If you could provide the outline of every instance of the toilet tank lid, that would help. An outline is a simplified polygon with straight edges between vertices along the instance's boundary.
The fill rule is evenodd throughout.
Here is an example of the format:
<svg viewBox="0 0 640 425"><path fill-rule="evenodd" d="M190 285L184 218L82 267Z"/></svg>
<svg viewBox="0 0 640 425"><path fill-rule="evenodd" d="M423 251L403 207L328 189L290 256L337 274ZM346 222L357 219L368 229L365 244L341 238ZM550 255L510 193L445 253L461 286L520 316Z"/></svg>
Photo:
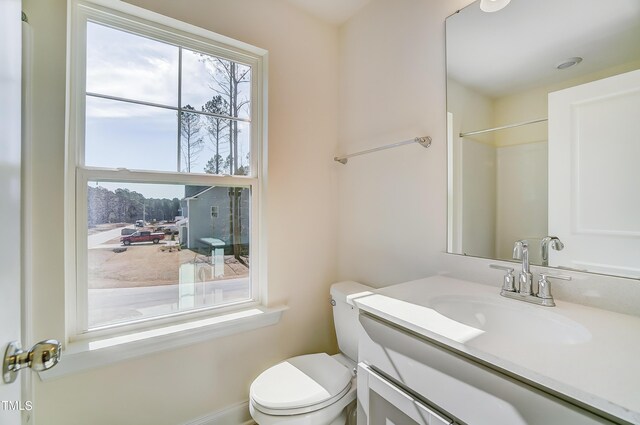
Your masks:
<svg viewBox="0 0 640 425"><path fill-rule="evenodd" d="M353 305L353 299L363 296L367 296L373 294L374 288L354 281L344 281L336 283L331 286L330 293L332 298L337 302L345 302L348 304Z"/></svg>

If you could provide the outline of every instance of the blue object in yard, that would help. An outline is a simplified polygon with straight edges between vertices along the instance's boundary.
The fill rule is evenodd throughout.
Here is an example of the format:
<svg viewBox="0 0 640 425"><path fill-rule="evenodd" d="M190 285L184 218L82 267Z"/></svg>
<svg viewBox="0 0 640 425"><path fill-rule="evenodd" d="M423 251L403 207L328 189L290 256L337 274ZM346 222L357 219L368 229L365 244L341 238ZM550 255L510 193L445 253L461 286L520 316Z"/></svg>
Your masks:
<svg viewBox="0 0 640 425"><path fill-rule="evenodd" d="M200 238L199 241L204 244L211 248L211 264L214 270L214 277L219 277L224 275L224 249L226 245L224 241L216 238Z"/></svg>

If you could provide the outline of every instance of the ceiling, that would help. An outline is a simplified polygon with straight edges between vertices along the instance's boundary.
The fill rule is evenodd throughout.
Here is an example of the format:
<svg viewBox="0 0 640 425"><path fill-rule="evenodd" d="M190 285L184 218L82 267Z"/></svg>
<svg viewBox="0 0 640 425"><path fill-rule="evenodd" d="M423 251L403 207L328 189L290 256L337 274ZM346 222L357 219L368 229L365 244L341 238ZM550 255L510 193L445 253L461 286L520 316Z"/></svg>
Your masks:
<svg viewBox="0 0 640 425"><path fill-rule="evenodd" d="M288 2L312 15L332 24L339 25L345 22L371 0L285 0Z"/></svg>
<svg viewBox="0 0 640 425"><path fill-rule="evenodd" d="M539 86L552 84L596 72L640 59L640 0L512 0L507 7L500 11L492 13L481 12L478 0L447 19L447 68L449 77L490 97L498 97ZM371 0L284 0L296 7L326 22L336 25L341 25L363 8ZM557 65L567 59L576 56L585 59L579 65L562 71L555 69Z"/></svg>
<svg viewBox="0 0 640 425"><path fill-rule="evenodd" d="M462 84L491 97L498 97L530 88L556 83L631 62L640 60L640 0L512 0L506 8L494 13L485 13L480 10L478 1L447 19L447 75ZM556 65L574 56L583 57L583 62L576 66L563 70L556 69Z"/></svg>

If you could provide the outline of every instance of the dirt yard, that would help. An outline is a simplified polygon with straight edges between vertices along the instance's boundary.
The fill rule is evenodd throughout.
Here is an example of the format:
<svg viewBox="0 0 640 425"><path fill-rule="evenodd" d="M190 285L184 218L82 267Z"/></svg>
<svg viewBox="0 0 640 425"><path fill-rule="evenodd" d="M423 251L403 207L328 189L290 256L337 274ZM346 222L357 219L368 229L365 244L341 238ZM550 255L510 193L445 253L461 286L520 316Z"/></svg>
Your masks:
<svg viewBox="0 0 640 425"><path fill-rule="evenodd" d="M164 242L157 245L151 244L136 244L126 247L126 251L120 252L114 252L114 247L90 249L88 253L88 266L89 288L93 289L104 288L113 288L136 287L178 284L180 267L184 264L196 264L196 282L219 280L244 277L248 276L249 269L232 256L224 256L224 275L216 278L212 278L213 268L210 264L210 257L186 249L170 251L167 249L172 242ZM119 244L119 238L115 238L109 244Z"/></svg>

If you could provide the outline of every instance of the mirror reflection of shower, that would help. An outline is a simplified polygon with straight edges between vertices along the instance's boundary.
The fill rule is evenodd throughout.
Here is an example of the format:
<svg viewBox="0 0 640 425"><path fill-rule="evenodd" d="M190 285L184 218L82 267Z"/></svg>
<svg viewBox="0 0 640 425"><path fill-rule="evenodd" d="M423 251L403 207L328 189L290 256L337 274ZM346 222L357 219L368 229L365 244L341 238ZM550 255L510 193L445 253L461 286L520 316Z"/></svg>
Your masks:
<svg viewBox="0 0 640 425"><path fill-rule="evenodd" d="M514 241L529 240L529 260L532 265L569 269L636 278L640 278L637 255L640 244L640 223L637 219L640 195L633 183L640 178L636 140L637 103L640 71L640 2L636 0L610 0L604 9L601 0L518 0L488 14L482 6L496 6L499 0L477 0L446 19L448 195L448 253L511 261ZM579 112L583 118L577 121L581 127L571 124L570 118ZM565 118L567 108L572 108L573 114ZM554 236L562 241L542 240ZM546 31L539 31L541 22Z"/></svg>

